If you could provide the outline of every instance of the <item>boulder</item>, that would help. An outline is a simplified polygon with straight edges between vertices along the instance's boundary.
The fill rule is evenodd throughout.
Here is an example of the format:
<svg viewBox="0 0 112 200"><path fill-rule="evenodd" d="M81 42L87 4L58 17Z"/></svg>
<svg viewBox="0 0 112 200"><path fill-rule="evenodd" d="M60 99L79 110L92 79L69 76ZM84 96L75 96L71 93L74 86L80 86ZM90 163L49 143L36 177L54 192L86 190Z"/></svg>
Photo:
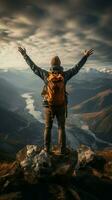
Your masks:
<svg viewBox="0 0 112 200"><path fill-rule="evenodd" d="M78 147L77 151L78 159L78 161L76 167L76 169L80 169L78 168L83 167L85 166L94 159L95 153L91 148L82 144Z"/></svg>
<svg viewBox="0 0 112 200"><path fill-rule="evenodd" d="M72 176L75 166L77 162L77 152L71 149L67 149L67 153L64 155L60 154L57 147L54 147L52 150L51 154L48 154L44 149L40 149L38 146L34 145L28 145L18 152L16 158L23 172L25 180L26 180L31 183L37 183L40 179L44 178L53 178L57 176L59 176L66 178L64 177Z"/></svg>
<svg viewBox="0 0 112 200"><path fill-rule="evenodd" d="M26 180L31 183L33 182L34 183L38 182L39 178L41 178L50 175L52 168L51 159L49 155L46 151L42 150L35 145L27 145L25 148L18 152L16 157L18 162L19 163L21 168L23 171L24 176L25 180Z"/></svg>

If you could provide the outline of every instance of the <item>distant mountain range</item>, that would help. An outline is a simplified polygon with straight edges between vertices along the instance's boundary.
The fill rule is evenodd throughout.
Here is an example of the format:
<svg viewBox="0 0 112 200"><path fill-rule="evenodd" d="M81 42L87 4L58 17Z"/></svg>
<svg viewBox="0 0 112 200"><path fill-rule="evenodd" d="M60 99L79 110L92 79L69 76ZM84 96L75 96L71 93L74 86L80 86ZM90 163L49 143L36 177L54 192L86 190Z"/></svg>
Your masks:
<svg viewBox="0 0 112 200"><path fill-rule="evenodd" d="M106 77L111 78L112 78L112 69L104 67L96 68L87 68L84 66L81 70L79 74L78 72L77 79L82 80L93 80L99 78L108 78Z"/></svg>
<svg viewBox="0 0 112 200"><path fill-rule="evenodd" d="M37 93L39 89L40 90L41 87L42 89L42 82L40 78L34 74L32 70L31 69L25 70L20 70L10 69L6 71L2 70L0 70L0 78L2 78L9 82L10 83L18 88L18 90L22 91L29 92L37 90ZM38 87L38 90L37 89Z"/></svg>

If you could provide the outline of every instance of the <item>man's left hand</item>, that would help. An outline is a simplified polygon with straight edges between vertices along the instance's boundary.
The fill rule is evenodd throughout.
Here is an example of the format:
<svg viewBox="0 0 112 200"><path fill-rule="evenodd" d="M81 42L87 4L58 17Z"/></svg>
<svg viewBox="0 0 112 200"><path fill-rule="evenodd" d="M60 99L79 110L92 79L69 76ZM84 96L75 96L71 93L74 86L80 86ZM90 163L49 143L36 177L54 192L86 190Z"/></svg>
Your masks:
<svg viewBox="0 0 112 200"><path fill-rule="evenodd" d="M86 50L84 51L84 55L88 57L93 54L93 51L95 50L91 49L90 50Z"/></svg>

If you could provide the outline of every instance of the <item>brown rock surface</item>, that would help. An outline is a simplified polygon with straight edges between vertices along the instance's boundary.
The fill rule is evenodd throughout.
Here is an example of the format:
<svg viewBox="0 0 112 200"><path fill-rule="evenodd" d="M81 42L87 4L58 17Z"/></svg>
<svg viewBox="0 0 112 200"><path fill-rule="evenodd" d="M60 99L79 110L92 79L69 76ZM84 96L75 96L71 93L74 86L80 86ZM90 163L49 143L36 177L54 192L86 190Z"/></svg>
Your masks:
<svg viewBox="0 0 112 200"><path fill-rule="evenodd" d="M109 199L112 195L112 178L111 180L112 172L111 153L111 149L107 149L103 151L98 152L94 152L89 148L82 145L76 152L72 149L68 149L65 155L60 154L57 147L54 147L52 151L49 155L44 151L40 148L34 145L27 145L25 148L18 152L16 161L12 163L0 163L0 191L1 193L0 200L31 200L35 199L42 200L88 200L102 200Z"/></svg>

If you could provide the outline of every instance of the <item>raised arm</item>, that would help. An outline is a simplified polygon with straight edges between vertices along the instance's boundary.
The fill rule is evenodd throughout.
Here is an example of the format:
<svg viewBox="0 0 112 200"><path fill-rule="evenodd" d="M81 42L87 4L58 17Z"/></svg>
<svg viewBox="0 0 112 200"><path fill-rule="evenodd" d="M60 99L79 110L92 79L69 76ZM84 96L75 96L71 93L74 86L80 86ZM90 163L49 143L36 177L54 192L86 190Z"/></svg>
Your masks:
<svg viewBox="0 0 112 200"><path fill-rule="evenodd" d="M36 75L38 75L41 79L45 81L46 76L47 78L48 72L49 71L47 71L43 69L42 69L35 64L30 58L27 54L26 51L26 49L24 48L18 47L18 50L22 55L27 63Z"/></svg>
<svg viewBox="0 0 112 200"><path fill-rule="evenodd" d="M92 55L94 50L92 49L88 50L86 50L84 51L84 55L80 61L72 68L64 72L65 78L65 82L66 82L70 79L76 74L77 74L82 67L85 63L86 62L88 57L91 55Z"/></svg>

